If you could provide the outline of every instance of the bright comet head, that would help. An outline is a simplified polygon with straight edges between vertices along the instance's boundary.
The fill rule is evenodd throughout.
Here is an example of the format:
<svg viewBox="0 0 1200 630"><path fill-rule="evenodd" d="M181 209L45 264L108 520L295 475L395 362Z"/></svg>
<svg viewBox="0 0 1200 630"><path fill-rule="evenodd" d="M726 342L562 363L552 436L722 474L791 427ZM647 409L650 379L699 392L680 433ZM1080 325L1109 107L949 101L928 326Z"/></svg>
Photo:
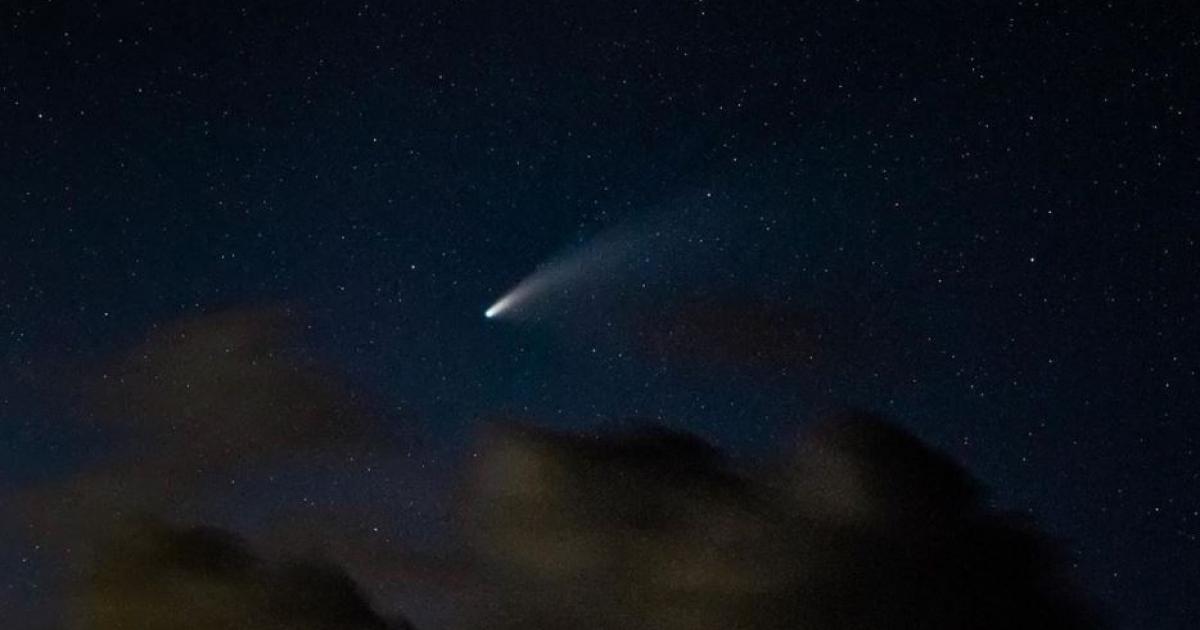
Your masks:
<svg viewBox="0 0 1200 630"><path fill-rule="evenodd" d="M511 307L514 299L512 291L510 293L504 296L487 309L484 314L486 318L491 319L495 318L507 310Z"/></svg>

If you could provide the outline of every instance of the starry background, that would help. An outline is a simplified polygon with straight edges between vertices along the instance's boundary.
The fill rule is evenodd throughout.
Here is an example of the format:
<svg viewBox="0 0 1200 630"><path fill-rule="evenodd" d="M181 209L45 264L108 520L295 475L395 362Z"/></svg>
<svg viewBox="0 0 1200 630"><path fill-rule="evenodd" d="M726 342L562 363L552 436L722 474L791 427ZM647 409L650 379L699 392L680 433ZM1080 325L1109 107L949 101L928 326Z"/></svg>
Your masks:
<svg viewBox="0 0 1200 630"><path fill-rule="evenodd" d="M384 525L397 538L429 538L446 506L443 481L483 415L514 412L558 428L595 426L633 415L696 432L738 458L774 452L811 418L839 405L876 409L963 462L992 489L996 505L1026 513L1067 544L1075 576L1122 627L1187 627L1198 618L1193 586L1200 581L1197 417L1200 134L1196 107L1200 20L1186 3L1127 9L1104 3L979 2L890 4L874 2L447 3L56 3L7 3L0 38L0 492L11 493L70 475L109 449L112 436L54 402L50 382L132 344L162 322L249 305L284 303L303 309L315 351L394 410L419 418L423 438L403 470L353 476L348 487L406 486L403 512ZM615 227L649 221L668 228L670 242L647 240L645 261L582 308L563 307L534 322L487 321L482 310L538 265ZM55 551L16 542L0 545L4 606L35 618L50 607ZM234 515L314 501L306 492L280 490L230 498L222 508ZM701 341L677 342L681 329Z"/></svg>

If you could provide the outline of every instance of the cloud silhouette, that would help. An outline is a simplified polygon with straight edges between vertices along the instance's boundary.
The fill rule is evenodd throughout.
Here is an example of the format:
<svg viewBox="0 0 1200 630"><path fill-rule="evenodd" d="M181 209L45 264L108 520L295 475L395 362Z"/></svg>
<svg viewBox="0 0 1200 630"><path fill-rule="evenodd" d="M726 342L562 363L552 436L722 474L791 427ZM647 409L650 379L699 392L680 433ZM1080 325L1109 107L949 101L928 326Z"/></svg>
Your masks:
<svg viewBox="0 0 1200 630"><path fill-rule="evenodd" d="M818 310L757 299L724 296L678 302L656 310L647 309L636 325L640 350L652 356L665 356L686 362L725 367L747 367L764 371L787 369L810 370L828 360L830 327Z"/></svg>
<svg viewBox="0 0 1200 630"><path fill-rule="evenodd" d="M979 488L966 472L900 429L861 413L825 422L809 433L787 465L749 473L732 471L713 449L689 436L664 432L612 437L585 437L514 427L495 427L482 438L464 502L464 518L490 594L473 628L705 629L710 628L1096 628L1098 620L1070 589L1053 545L1030 528L981 504Z"/></svg>
<svg viewBox="0 0 1200 630"><path fill-rule="evenodd" d="M302 337L303 323L297 314L283 306L239 309L183 319L152 330L142 342L98 371L88 385L100 421L124 430L137 440L152 442L156 449L171 451L171 457L202 458L207 465L300 450L324 450L378 436L380 419L373 406L335 372L326 368L306 349Z"/></svg>
<svg viewBox="0 0 1200 630"><path fill-rule="evenodd" d="M158 521L145 520L129 523L102 548L86 588L78 596L75 622L79 627L97 630L137 629L142 630L222 630L232 628L252 628L256 630L398 630L410 627L403 620L386 621L372 609L354 582L340 568L316 561L269 562L252 553L239 538L223 530L212 528L175 528Z"/></svg>
<svg viewBox="0 0 1200 630"><path fill-rule="evenodd" d="M923 364L915 327L893 311L891 300L881 295L825 295L809 300L785 300L729 292L672 300L641 310L630 324L636 353L653 360L727 376L734 373L766 383L782 383L812 395L835 381L863 383L878 380L897 384L911 380Z"/></svg>
<svg viewBox="0 0 1200 630"><path fill-rule="evenodd" d="M228 480L249 481L289 464L303 476L305 493L326 481L339 489L346 461L382 466L401 458L401 440L378 407L305 349L297 320L285 307L233 310L156 327L143 341L99 369L85 388L99 427L112 441L90 467L27 492L8 517L49 549L74 549L58 559L77 628L393 628L374 610L404 610L424 626L473 630L641 628L645 630L975 628L1095 628L1103 625L1065 575L1057 546L1019 518L988 508L984 488L961 467L899 428L869 414L849 413L811 425L784 461L733 464L696 436L650 427L623 433L562 433L516 424L487 424L459 469L461 509L455 522L440 522L443 547L426 549L407 538L374 536L376 526L400 515L396 495L373 478L349 501L317 509L278 502L265 507L235 496ZM748 316L740 303L688 310L654 342L704 362L775 369L796 364L796 353L832 351L819 334L822 318L800 310L757 308ZM168 523L228 523L218 517L261 506L266 514L252 536L259 554L225 529L178 529ZM297 549L317 549L340 565L284 560ZM387 484L419 485L434 478L412 469ZM152 520L130 522L130 514L153 514Z"/></svg>
<svg viewBox="0 0 1200 630"><path fill-rule="evenodd" d="M282 306L237 309L189 318L154 327L139 344L96 367L82 385L87 413L106 440L102 453L91 466L33 491L33 499L42 499L43 514L57 518L64 510L87 514L89 524L106 514L161 509L164 505L186 509L200 487L215 478L225 480L252 473L256 468L300 462L308 464L346 452L363 459L411 443L412 419L382 414L379 405L313 356L302 339L303 322L297 314Z"/></svg>
<svg viewBox="0 0 1200 630"><path fill-rule="evenodd" d="M148 514L175 522L232 522L249 512L262 519L257 533L268 542L280 537L273 520L285 518L278 501L260 498L287 489L264 483L270 475L292 475L306 484L305 492L315 492L351 478L365 467L384 468L414 443L412 418L382 413L380 405L353 386L306 348L303 319L287 307L252 307L190 317L151 328L142 341L89 369L81 385L62 387L83 390L81 416L93 420L100 446L87 464L69 474L20 489L10 500L0 524L35 548L64 551L51 560L58 565L42 588L48 591L64 589L79 579L85 566L77 560L99 541L119 535L129 515ZM305 548L335 548L343 554L364 553L346 524L350 507L375 511L373 523L382 523L389 510L380 506L352 506L347 502L308 509L304 519L289 519L289 535L304 528Z"/></svg>

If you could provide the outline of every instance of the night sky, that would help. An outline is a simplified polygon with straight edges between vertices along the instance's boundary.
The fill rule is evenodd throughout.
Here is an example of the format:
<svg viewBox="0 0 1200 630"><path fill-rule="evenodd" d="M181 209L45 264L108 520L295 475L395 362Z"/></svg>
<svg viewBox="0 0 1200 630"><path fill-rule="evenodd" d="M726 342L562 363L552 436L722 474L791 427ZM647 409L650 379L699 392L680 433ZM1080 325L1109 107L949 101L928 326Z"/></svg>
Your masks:
<svg viewBox="0 0 1200 630"><path fill-rule="evenodd" d="M275 454L268 465L241 456L197 465L185 515L254 537L309 509L335 511L352 537L378 538L380 548L441 549L458 467L485 418L505 417L560 430L597 430L646 421L697 434L739 462L780 454L812 420L842 407L874 410L954 458L989 488L994 506L1023 513L1064 544L1071 575L1120 628L1186 628L1198 621L1200 573L1200 321L1200 115L1200 17L1188 3L1122 8L1111 3L649 2L522 3L96 2L5 3L0 33L0 501L14 507L115 468L157 474L123 454L128 435L171 436L96 418L171 405L146 382L105 394L129 356L150 355L179 329L276 341L335 379L377 417L354 444L383 445L356 459L321 431L281 422L286 438L228 423L185 434L226 454L234 442ZM0 608L11 627L51 627L75 548L39 530L52 508L11 507L0 530ZM536 271L558 278L512 317L483 317L500 297ZM420 607L445 608L434 596L406 593L402 608L421 619Z"/></svg>

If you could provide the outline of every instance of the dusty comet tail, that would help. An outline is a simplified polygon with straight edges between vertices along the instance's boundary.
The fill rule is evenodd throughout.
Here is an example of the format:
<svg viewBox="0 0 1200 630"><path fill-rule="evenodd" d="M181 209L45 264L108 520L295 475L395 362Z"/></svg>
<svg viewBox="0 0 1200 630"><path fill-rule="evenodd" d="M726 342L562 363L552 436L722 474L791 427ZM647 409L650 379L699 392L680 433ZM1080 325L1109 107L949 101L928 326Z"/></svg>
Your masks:
<svg viewBox="0 0 1200 630"><path fill-rule="evenodd" d="M488 308L484 314L487 319L519 319L529 311L556 299L561 300L571 293L577 294L585 288L593 287L619 275L622 268L635 258L637 253L645 244L648 237L628 228L610 230L602 234L545 264L523 279Z"/></svg>
<svg viewBox="0 0 1200 630"><path fill-rule="evenodd" d="M548 274L545 272L534 274L524 280L511 290L505 294L484 312L486 318L493 319L509 313L522 302L526 300L533 294L546 286ZM548 277L554 277L551 273Z"/></svg>
<svg viewBox="0 0 1200 630"><path fill-rule="evenodd" d="M506 295L499 300L484 312L485 317L491 319L502 313L512 302L510 295Z"/></svg>

